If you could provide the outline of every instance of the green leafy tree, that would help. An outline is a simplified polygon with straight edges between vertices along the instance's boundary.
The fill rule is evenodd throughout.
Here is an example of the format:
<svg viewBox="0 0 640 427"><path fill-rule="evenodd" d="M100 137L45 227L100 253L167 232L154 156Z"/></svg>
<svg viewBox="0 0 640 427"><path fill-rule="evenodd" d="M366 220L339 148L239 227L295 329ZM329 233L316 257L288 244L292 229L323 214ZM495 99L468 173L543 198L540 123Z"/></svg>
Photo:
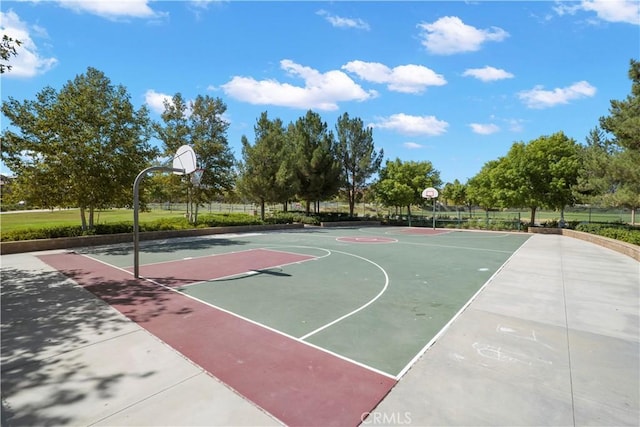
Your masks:
<svg viewBox="0 0 640 427"><path fill-rule="evenodd" d="M310 214L310 205L314 201L314 211L318 212L318 206L316 202L333 197L338 193L340 186L341 169L337 156L337 147L332 132L328 131L327 124L321 120L319 114L309 110L304 117L299 118L296 122L289 125L287 134L292 143L295 161L295 169L299 186L298 193L299 198L305 201L307 214Z"/></svg>
<svg viewBox="0 0 640 427"><path fill-rule="evenodd" d="M198 185L194 184L188 176L186 179L189 205L188 212L191 223L197 223L198 211L199 206L216 198L232 188L235 180L234 164L235 160L228 144L227 137L228 123L223 117L227 107L221 99L200 95L188 103L183 98L181 94L177 92L170 101L164 102L165 109L161 116L163 124L155 123L154 129L159 139L163 141L164 155L173 156L181 145L190 145L196 153L199 168L204 170L201 181Z"/></svg>
<svg viewBox="0 0 640 427"><path fill-rule="evenodd" d="M494 178L497 168L504 158L499 159L486 162L478 173L467 182L466 194L468 203L479 206L486 211L493 209L500 205L497 195L498 190L495 185Z"/></svg>
<svg viewBox="0 0 640 427"><path fill-rule="evenodd" d="M406 206L409 217L411 216L411 205L423 205L422 192L425 188L432 187L439 187L442 183L439 172L433 166L431 162L427 161L410 161L404 162L398 158L393 161L387 160L384 167L381 169L379 179L375 186L375 190L378 198L384 205L397 207L402 206Z"/></svg>
<svg viewBox="0 0 640 427"><path fill-rule="evenodd" d="M604 200L615 191L616 184L612 176L612 158L616 150L616 146L611 141L606 139L603 131L597 127L590 131L586 139L586 145L580 150L581 162L581 169L579 173L577 185L575 187L575 197L582 203L603 203Z"/></svg>
<svg viewBox="0 0 640 427"><path fill-rule="evenodd" d="M286 207L286 202L295 195L297 188L294 171L290 155L291 150L284 126L280 119L269 120L267 112L263 112L254 127L255 137L254 145L250 144L246 136L242 136L242 151L243 161L240 167L240 177L237 185L241 194L260 205L260 214L263 221L265 217L265 203L283 203Z"/></svg>
<svg viewBox="0 0 640 427"><path fill-rule="evenodd" d="M457 210L461 206L465 205L467 201L467 186L463 184L456 178L452 183L450 182L446 183L442 191L441 198L442 199L452 203L456 206Z"/></svg>
<svg viewBox="0 0 640 427"><path fill-rule="evenodd" d="M9 61L12 56L17 56L17 49L22 43L20 40L14 39L5 34L2 38L0 42L0 58L3 62L0 62L0 75L11 70L12 66L8 64Z"/></svg>
<svg viewBox="0 0 640 427"><path fill-rule="evenodd" d="M581 168L580 148L573 139L568 138L561 131L552 135L540 137L526 144L521 142L513 144L507 155L492 166L489 176L489 186L500 207L527 207L531 210L530 222L535 224L535 215L538 208L543 207L561 210L574 202L574 188L578 183L578 178Z"/></svg>
<svg viewBox="0 0 640 427"><path fill-rule="evenodd" d="M338 157L342 167L343 181L349 205L349 215L353 216L357 196L363 192L367 186L367 180L379 171L383 156L383 150L376 152L374 146L372 128L365 128L360 118L351 118L345 112L338 120L336 126Z"/></svg>
<svg viewBox="0 0 640 427"><path fill-rule="evenodd" d="M610 100L609 116L600 117L600 125L602 129L614 135L616 143L624 149L635 151L640 151L640 61L635 60L631 60L628 74L629 78L632 82L631 94L624 100Z"/></svg>
<svg viewBox="0 0 640 427"><path fill-rule="evenodd" d="M114 86L102 71L89 67L86 73L76 76L74 80L67 82L59 92L48 86L37 94L35 100L18 101L12 98L2 104L2 112L11 121L11 127L2 133L2 159L16 175L20 193L33 205L46 207L63 206L79 206L83 230L93 228L94 210L101 208L130 205L132 198L132 185L139 171L147 166L157 152L149 145L150 127L147 108L143 107L137 110L131 104L129 95L123 86Z"/></svg>
<svg viewBox="0 0 640 427"><path fill-rule="evenodd" d="M608 116L600 117L600 125L602 129L614 136L613 142L618 148L611 156L610 178L615 182L615 191L609 196L613 204L630 208L632 212L632 222L635 223L635 214L640 205L640 62L636 60L631 60L628 75L632 82L631 94L624 100L612 100Z"/></svg>

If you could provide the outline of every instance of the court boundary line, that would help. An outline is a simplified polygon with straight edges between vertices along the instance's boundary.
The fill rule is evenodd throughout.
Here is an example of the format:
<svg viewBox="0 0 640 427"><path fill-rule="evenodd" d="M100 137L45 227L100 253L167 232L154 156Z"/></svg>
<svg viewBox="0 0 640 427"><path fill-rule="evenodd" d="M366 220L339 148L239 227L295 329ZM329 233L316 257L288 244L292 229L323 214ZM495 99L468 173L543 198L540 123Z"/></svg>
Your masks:
<svg viewBox="0 0 640 427"><path fill-rule="evenodd" d="M522 235L524 232L516 231L501 231L493 230L471 229L459 229L446 229L450 231L430 235L428 234L414 234L413 236L421 236L432 237L442 235L471 234L471 233L476 234L480 237L487 238L502 238L511 235ZM380 226L385 229L384 234L395 236L412 236L412 235L400 232L393 233L390 229L402 229L402 227L390 226ZM357 231L368 234L381 234L370 231L370 228L361 228ZM411 227L414 228L430 228L428 227ZM436 228L436 230L440 230L443 228ZM484 234L484 236L480 236L480 235Z"/></svg>
<svg viewBox="0 0 640 427"><path fill-rule="evenodd" d="M374 298L370 300L366 303L358 308L338 318L333 321L310 332L301 337L300 339L304 340L318 333L363 310L372 304L384 294L388 288L389 284L389 278L387 273L385 269L378 264L373 261L363 257L345 252L341 251L333 251L346 255L355 257L370 263L377 267L380 271L381 270L385 278L385 283L382 289Z"/></svg>
<svg viewBox="0 0 640 427"><path fill-rule="evenodd" d="M266 270L285 267L290 265L301 264L306 262L315 261L321 258L315 257L310 255L305 255L310 257L307 259L289 262L290 263L279 264L263 268L259 270L256 269L229 275L208 279L182 285L175 288L178 289L184 289L193 286L208 283L226 280L230 279L230 278L246 276L248 277L257 274L262 270ZM274 252L287 253L283 251L272 251ZM288 254L294 254L293 252ZM299 253L294 255L300 255Z"/></svg>
<svg viewBox="0 0 640 427"><path fill-rule="evenodd" d="M256 249L260 249L292 255L304 256L308 256L308 259L296 261L290 263L280 264L265 269L282 267L290 265L299 264L310 261L315 261L322 259L331 255L331 251L325 248L306 246L282 245L283 247L317 249L326 252L326 254L321 256L316 256L305 254L301 254L288 251L284 251L279 249L272 249L268 246L264 246ZM256 270L250 270L243 272L234 274L200 281L179 286L175 289L184 289L194 285L198 285L211 282L220 281L235 277L239 277L244 275L251 276L259 272ZM244 251L227 252L226 254L231 254L245 252ZM220 256L225 254L216 254ZM197 259L197 257L189 259Z"/></svg>
<svg viewBox="0 0 640 427"><path fill-rule="evenodd" d="M179 294L187 297L193 300L248 322L254 325L265 329L295 341L306 345L334 356L358 366L395 380L393 375L334 352L330 350L302 340L296 337L259 322L251 319L239 314L211 303L204 301L194 296L181 292L176 289L168 287L149 278L145 278L143 279L149 282L161 286Z"/></svg>
<svg viewBox="0 0 640 427"><path fill-rule="evenodd" d="M144 280L158 286L182 296L186 297L200 303L221 311L250 323L255 326L260 327L290 339L318 350L375 373L397 381L397 378L392 374L388 373L345 356L296 337L231 311L207 302L171 287L155 281L155 280L141 276L140 279ZM123 268L115 266L86 254L79 254L74 251L68 252L68 254L77 254L103 264L109 267L117 269L133 276L133 273ZM181 354L180 351L170 346L174 350ZM130 319L131 322L138 323Z"/></svg>
<svg viewBox="0 0 640 427"><path fill-rule="evenodd" d="M398 374L395 379L399 381L427 351L432 346L439 340L441 336L445 334L449 328L462 314L480 294L509 263L530 240L531 239L527 239L518 247L492 275L478 290L455 314L433 337L409 362Z"/></svg>
<svg viewBox="0 0 640 427"><path fill-rule="evenodd" d="M259 248L254 248L237 251L226 252L224 253L217 253L185 258L175 260L171 260L154 262L146 264L141 264L141 267L148 266L157 265L175 262L186 260L193 260L210 257L214 257L224 255L235 254L249 252L262 249L258 247ZM133 268L133 266L127 266L123 268Z"/></svg>
<svg viewBox="0 0 640 427"><path fill-rule="evenodd" d="M465 250L474 251L491 252L508 254L513 252L506 250L502 250L482 248L476 248L460 246L444 245L419 242L398 242L401 244L424 246L444 248L453 249Z"/></svg>

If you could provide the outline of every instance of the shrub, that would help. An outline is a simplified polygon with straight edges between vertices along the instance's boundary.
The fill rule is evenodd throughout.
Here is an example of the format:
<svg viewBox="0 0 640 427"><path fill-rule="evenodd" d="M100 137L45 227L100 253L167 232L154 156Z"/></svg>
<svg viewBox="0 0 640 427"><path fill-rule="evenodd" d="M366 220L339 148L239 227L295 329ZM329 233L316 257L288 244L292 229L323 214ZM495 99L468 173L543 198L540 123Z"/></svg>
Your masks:
<svg viewBox="0 0 640 427"><path fill-rule="evenodd" d="M263 223L259 217L243 213L226 213L222 214L210 214L200 215L198 219L198 227L204 227L232 226L241 225L259 225Z"/></svg>
<svg viewBox="0 0 640 427"><path fill-rule="evenodd" d="M637 245L640 245L640 227L636 227L626 224L616 222L612 223L582 223L576 226L576 230L614 239Z"/></svg>
<svg viewBox="0 0 640 427"><path fill-rule="evenodd" d="M30 228L13 230L2 234L2 241L10 241L27 240L44 239L66 237L75 237L90 233L83 233L81 226L57 226L55 227L40 228L36 229Z"/></svg>

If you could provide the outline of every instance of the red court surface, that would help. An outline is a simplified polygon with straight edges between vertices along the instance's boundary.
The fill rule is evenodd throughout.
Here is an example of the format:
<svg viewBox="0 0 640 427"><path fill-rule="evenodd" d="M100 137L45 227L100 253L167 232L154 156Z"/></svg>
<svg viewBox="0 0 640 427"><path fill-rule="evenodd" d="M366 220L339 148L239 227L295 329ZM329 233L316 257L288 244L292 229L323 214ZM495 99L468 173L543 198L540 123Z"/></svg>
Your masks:
<svg viewBox="0 0 640 427"><path fill-rule="evenodd" d="M38 257L72 279L248 399L287 425L298 426L344 426L361 424L363 413L371 412L397 382L393 379L334 356L297 340L282 335L200 302L168 288L162 287L142 279L137 280L129 273L81 255L72 253L45 255Z"/></svg>
<svg viewBox="0 0 640 427"><path fill-rule="evenodd" d="M144 265L140 267L140 276L145 278L152 279L164 285L178 287L194 283L223 278L254 271L310 260L316 257L267 249L253 249L251 250L173 261ZM127 270L132 272L133 268Z"/></svg>

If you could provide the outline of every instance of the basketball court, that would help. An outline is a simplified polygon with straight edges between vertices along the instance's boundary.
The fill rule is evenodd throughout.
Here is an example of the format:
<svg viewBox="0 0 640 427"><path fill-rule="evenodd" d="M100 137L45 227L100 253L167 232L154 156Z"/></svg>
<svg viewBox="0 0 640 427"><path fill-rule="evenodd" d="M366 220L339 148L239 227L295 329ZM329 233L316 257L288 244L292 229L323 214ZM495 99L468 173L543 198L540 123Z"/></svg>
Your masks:
<svg viewBox="0 0 640 427"><path fill-rule="evenodd" d="M275 422L287 425L346 425L371 424L384 413L386 424L401 424L409 418L417 425L440 424L445 418L435 416L445 409L420 409L411 403L417 395L433 400L438 388L450 388L451 382L440 375L476 356L484 366L499 361L494 369L503 369L509 365L532 372L564 366L562 345L522 326L495 318L498 335L554 352L556 359L529 351L525 353L482 340L482 332L466 326L473 343L450 349L447 356L438 353L436 342L448 342L449 330L453 330L485 303L482 320L474 323L479 328L488 313L498 316L486 297L502 281L507 284L525 281L532 277L510 277L506 268L520 262L522 251L532 250L531 235L520 233L454 231L405 227L334 228L312 228L296 231L211 236L140 243L139 250L139 278L134 278L133 251L130 245L102 247L34 254L39 262L63 276L149 334L218 381ZM441 356L437 385L425 378L392 406L384 407L405 392L402 386L423 373L428 354ZM110 414L80 422L128 423L119 416L127 405ZM3 352L3 368L24 358L25 351ZM638 353L638 341L632 341L624 357L631 372L639 372L628 356ZM624 283L632 285L638 262L620 262L622 270L631 272ZM7 394L7 401L14 410L19 406L18 392ZM523 304L521 295L515 303L500 301L499 306L507 309ZM638 331L637 317L630 322L625 337ZM530 259L533 271L549 269L549 263L534 266L540 260ZM624 398L631 403L631 420L638 406L632 395ZM536 241L555 239L560 236L535 236ZM421 419L426 412L435 418Z"/></svg>

